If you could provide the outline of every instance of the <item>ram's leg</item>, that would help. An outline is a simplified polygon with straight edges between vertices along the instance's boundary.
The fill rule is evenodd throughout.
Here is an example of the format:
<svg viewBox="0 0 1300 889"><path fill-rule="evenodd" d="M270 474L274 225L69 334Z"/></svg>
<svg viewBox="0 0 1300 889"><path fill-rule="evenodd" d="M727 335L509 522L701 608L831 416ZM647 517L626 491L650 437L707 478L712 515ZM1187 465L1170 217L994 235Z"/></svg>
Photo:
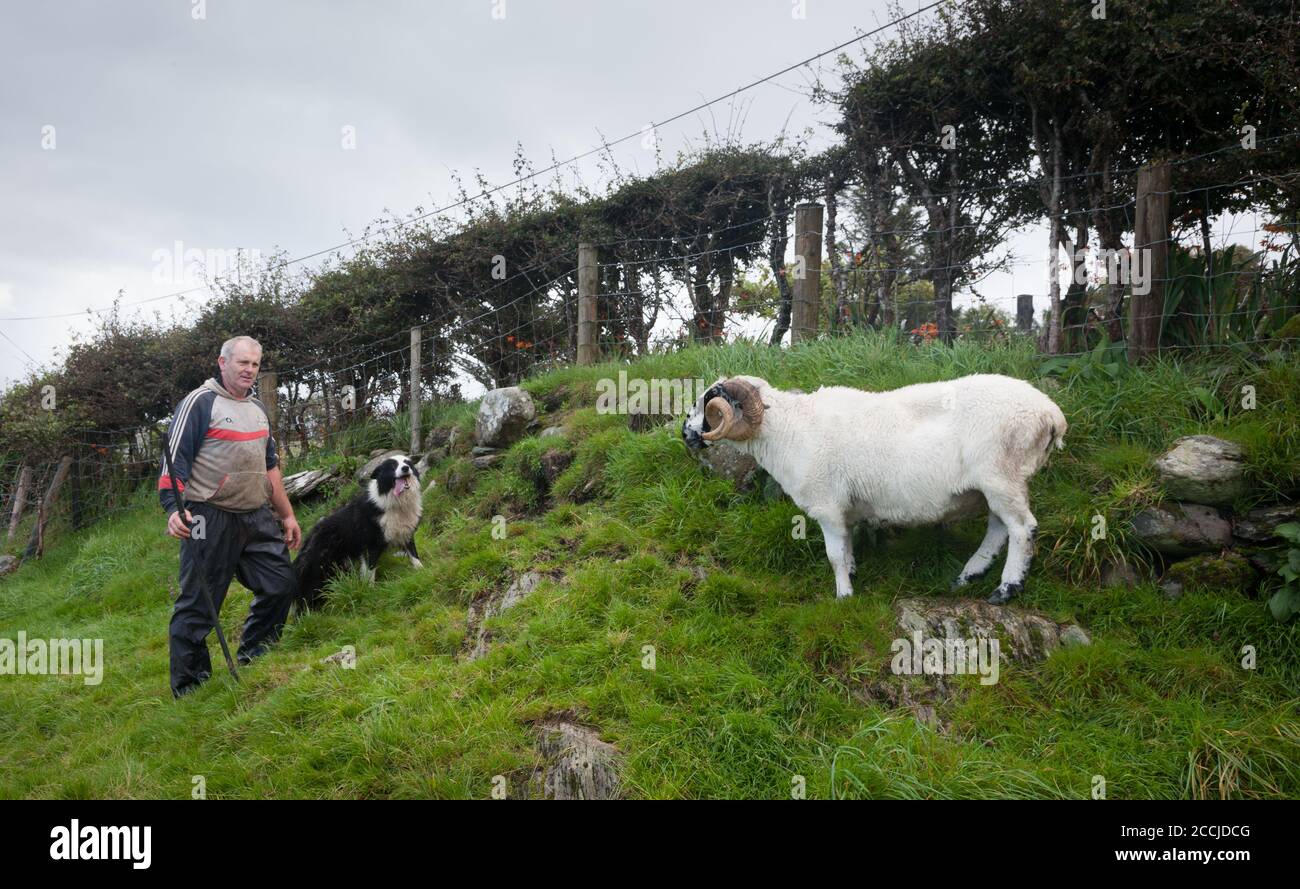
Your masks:
<svg viewBox="0 0 1300 889"><path fill-rule="evenodd" d="M971 581L982 577L988 570L1008 540L1008 528L996 514L990 510L986 535L976 552L969 559L952 585L952 590L956 590L967 585Z"/></svg>
<svg viewBox="0 0 1300 889"><path fill-rule="evenodd" d="M1009 540L1007 555L999 586L987 601L995 604L1004 604L1017 594L1023 591L1026 578L1033 554L1033 547L1037 524L1035 516L1029 511L1027 489L1022 488L1013 492L990 495L986 492L990 507L1007 527Z"/></svg>
<svg viewBox="0 0 1300 889"><path fill-rule="evenodd" d="M833 567L836 580L837 598L844 598L852 595L853 591L850 576L851 553L849 549L851 542L848 528L842 519L818 519L823 533L827 555Z"/></svg>

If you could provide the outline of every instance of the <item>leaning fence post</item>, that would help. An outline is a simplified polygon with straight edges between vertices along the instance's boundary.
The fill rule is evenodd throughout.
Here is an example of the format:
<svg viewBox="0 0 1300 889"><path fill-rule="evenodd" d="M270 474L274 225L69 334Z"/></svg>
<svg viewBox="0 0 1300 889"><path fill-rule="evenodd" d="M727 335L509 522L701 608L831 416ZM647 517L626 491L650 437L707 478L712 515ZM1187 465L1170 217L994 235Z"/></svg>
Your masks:
<svg viewBox="0 0 1300 889"><path fill-rule="evenodd" d="M596 343L598 276L599 269L597 252L595 246L589 243L580 243L578 254L578 315L577 338L577 364L582 365L590 365L595 363L597 359Z"/></svg>
<svg viewBox="0 0 1300 889"><path fill-rule="evenodd" d="M46 493L39 506L37 520L30 537L24 558L38 557L43 553L44 541L44 527L49 518L54 503L60 488L68 475L73 459L71 455L65 455L62 459Z"/></svg>
<svg viewBox="0 0 1300 889"><path fill-rule="evenodd" d="M410 423L411 427L410 448L410 454L416 454L420 453L421 439L420 387L421 377L421 328L417 326L410 329L410 363L411 367L410 382Z"/></svg>
<svg viewBox="0 0 1300 889"><path fill-rule="evenodd" d="M28 464L24 463L21 468L13 501L6 539L6 543L12 542L24 510L27 496L32 480L32 469Z"/></svg>

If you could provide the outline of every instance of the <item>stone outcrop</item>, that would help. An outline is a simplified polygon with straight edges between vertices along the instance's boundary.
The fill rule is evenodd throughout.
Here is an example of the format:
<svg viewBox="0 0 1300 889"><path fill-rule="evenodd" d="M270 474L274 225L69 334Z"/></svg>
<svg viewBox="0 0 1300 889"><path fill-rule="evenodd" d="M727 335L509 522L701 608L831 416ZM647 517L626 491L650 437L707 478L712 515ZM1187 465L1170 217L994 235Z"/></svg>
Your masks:
<svg viewBox="0 0 1300 889"><path fill-rule="evenodd" d="M1238 444L1208 435L1195 435L1177 439L1168 451L1154 461L1163 488L1172 499L1214 506L1227 506L1246 489L1243 459L1244 451Z"/></svg>
<svg viewBox="0 0 1300 889"><path fill-rule="evenodd" d="M895 623L899 638L912 645L918 633L923 641L935 640L968 643L998 639L999 665L1004 659L1029 665L1042 660L1061 648L1092 644L1088 634L1079 624L1058 622L1045 615L1011 606L997 606L978 599L910 598L895 602ZM921 675L897 674L893 670L895 651L891 650L888 661L882 665L875 680L864 683L855 694L868 702L910 711L918 722L942 732L948 729L940 710L957 693L958 687L950 675L940 672L926 672Z"/></svg>
<svg viewBox="0 0 1300 889"><path fill-rule="evenodd" d="M615 746L600 739L598 730L576 722L571 716L561 715L542 720L535 724L538 735L538 748L546 762L533 781L543 799L560 800L606 800L620 798L620 783L619 773L622 756Z"/></svg>
<svg viewBox="0 0 1300 889"><path fill-rule="evenodd" d="M900 600L895 606L897 628L906 636L920 630L924 638L979 639L999 638L1002 652L1012 659L1024 663L1033 663L1042 660L1061 647L1079 644L1090 644L1091 638L1077 623L1060 623L1043 614L1011 606L993 605L981 599L911 598Z"/></svg>
<svg viewBox="0 0 1300 889"><path fill-rule="evenodd" d="M1168 568L1161 580L1165 583L1177 583L1179 590L1197 587L1229 590L1244 593L1250 592L1258 582L1258 574L1247 557L1233 550L1227 550L1220 553L1198 555L1175 563Z"/></svg>
<svg viewBox="0 0 1300 889"><path fill-rule="evenodd" d="M715 475L732 481L740 492L747 492L753 488L762 473L757 461L751 456L724 442L719 442L706 447L696 454L700 464Z"/></svg>
<svg viewBox="0 0 1300 889"><path fill-rule="evenodd" d="M534 591L543 576L539 573L530 571L516 578L504 591L494 590L481 594L471 603L467 617L466 633L462 656L466 660L471 661L479 659L488 653L492 635L483 625L490 619L499 615L517 604Z"/></svg>
<svg viewBox="0 0 1300 889"><path fill-rule="evenodd" d="M1163 555L1176 558L1224 548L1230 545L1232 538L1231 525L1211 507L1190 503L1175 503L1146 509L1134 517L1132 523L1134 531L1144 542Z"/></svg>
<svg viewBox="0 0 1300 889"><path fill-rule="evenodd" d="M1253 543L1261 543L1282 539L1277 537L1276 530L1279 526L1291 522L1300 522L1300 503L1281 503L1250 510L1245 516L1237 518L1233 524L1233 536L1241 540Z"/></svg>
<svg viewBox="0 0 1300 889"><path fill-rule="evenodd" d="M475 427L475 440L480 447L505 448L519 440L536 418L536 409L530 394L518 387L507 387L488 391L481 400Z"/></svg>

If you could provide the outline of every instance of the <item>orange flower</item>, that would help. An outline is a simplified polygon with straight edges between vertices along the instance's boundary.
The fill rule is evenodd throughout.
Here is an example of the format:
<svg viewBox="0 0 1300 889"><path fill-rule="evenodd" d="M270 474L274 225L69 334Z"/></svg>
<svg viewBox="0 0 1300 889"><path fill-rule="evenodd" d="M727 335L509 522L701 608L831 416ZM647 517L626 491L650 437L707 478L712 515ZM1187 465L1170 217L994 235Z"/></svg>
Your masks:
<svg viewBox="0 0 1300 889"><path fill-rule="evenodd" d="M938 331L937 325L932 322L927 322L918 327L911 330L910 332L915 335L920 336L927 341L931 340L937 337Z"/></svg>

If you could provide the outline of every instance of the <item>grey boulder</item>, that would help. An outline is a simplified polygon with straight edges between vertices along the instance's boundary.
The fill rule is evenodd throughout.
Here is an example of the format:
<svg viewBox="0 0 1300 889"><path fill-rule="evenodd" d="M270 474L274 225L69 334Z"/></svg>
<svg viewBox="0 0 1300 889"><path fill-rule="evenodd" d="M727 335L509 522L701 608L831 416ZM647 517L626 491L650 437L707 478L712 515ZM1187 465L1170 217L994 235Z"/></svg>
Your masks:
<svg viewBox="0 0 1300 889"><path fill-rule="evenodd" d="M489 391L482 397L475 425L475 439L478 446L496 448L508 447L523 436L536 417L536 409L530 394L518 387L507 387Z"/></svg>
<svg viewBox="0 0 1300 889"><path fill-rule="evenodd" d="M1179 557L1228 547L1232 541L1231 525L1212 508L1194 503L1175 503L1144 510L1133 518L1132 523L1135 534L1155 550L1167 556Z"/></svg>
<svg viewBox="0 0 1300 889"><path fill-rule="evenodd" d="M1155 466L1165 492L1173 499L1214 506L1226 506L1245 491L1244 452L1239 444L1207 435L1195 435L1177 439L1170 450L1155 460Z"/></svg>

